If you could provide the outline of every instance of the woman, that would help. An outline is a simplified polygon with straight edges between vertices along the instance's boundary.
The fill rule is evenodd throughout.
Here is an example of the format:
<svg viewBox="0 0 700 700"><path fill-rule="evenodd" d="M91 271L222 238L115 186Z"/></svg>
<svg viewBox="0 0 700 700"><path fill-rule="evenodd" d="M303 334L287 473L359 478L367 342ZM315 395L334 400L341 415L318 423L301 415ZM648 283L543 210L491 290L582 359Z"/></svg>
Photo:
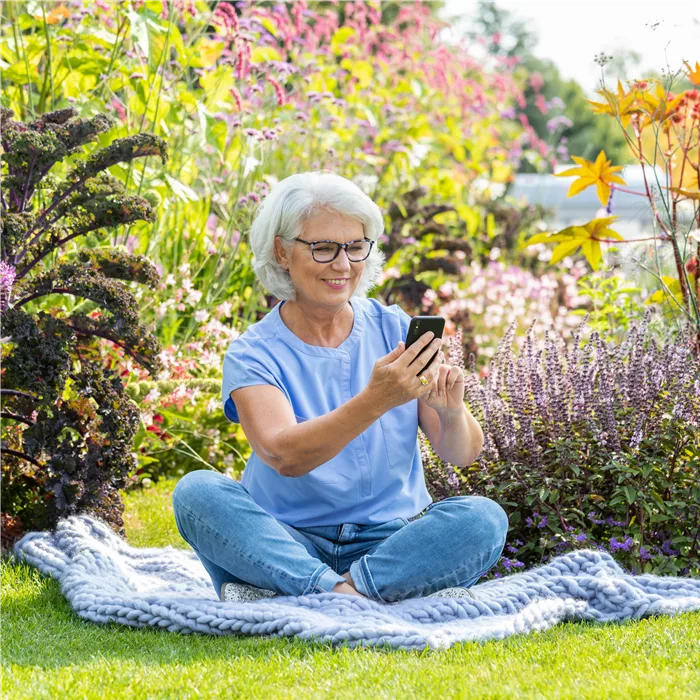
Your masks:
<svg viewBox="0 0 700 700"><path fill-rule="evenodd" d="M222 600L243 600L279 594L295 596L333 591L388 602L429 595L462 596L496 563L503 549L508 527L507 514L496 502L481 496L454 496L433 504L426 488L417 434L420 426L442 459L463 467L472 463L481 451L484 433L464 405L463 370L445 363L442 351L430 366L425 366L441 344L429 331L407 350L404 345L410 318L398 305L386 306L365 296L380 276L385 257L374 245L384 229L380 208L351 181L326 171L292 175L275 185L258 209L249 237L258 279L281 302L229 344L223 363L222 399L226 418L241 425L253 450L239 483L215 471L200 470L185 474L172 493L178 530L199 556Z"/></svg>

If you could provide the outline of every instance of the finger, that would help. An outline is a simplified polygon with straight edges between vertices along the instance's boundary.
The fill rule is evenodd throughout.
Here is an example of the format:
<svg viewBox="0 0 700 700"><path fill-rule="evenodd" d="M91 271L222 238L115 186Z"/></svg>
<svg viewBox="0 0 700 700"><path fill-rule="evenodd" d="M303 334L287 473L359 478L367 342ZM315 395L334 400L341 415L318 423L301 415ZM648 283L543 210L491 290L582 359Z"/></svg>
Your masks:
<svg viewBox="0 0 700 700"><path fill-rule="evenodd" d="M440 369L438 384L438 394L441 396L445 395L446 391L446 386L447 380L449 373L449 368L443 365Z"/></svg>
<svg viewBox="0 0 700 700"><path fill-rule="evenodd" d="M406 349L400 359L406 367L410 365L417 356L431 343L434 338L434 334L430 331L428 331L420 336L417 341L416 341Z"/></svg>
<svg viewBox="0 0 700 700"><path fill-rule="evenodd" d="M453 367L455 378L455 383L464 383L464 374L461 368L457 366Z"/></svg>

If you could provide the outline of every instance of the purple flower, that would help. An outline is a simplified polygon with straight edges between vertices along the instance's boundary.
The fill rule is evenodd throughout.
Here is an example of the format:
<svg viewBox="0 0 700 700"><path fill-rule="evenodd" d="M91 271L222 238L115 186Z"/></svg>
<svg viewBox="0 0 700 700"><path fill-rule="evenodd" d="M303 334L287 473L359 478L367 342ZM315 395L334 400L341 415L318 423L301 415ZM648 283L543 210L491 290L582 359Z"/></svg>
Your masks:
<svg viewBox="0 0 700 700"><path fill-rule="evenodd" d="M575 538L578 542L583 542L587 539L587 535L584 533L583 533L576 535Z"/></svg>
<svg viewBox="0 0 700 700"><path fill-rule="evenodd" d="M570 119L563 115L561 115L551 119L547 121L546 126L547 130L551 133L554 133L558 128L562 126L567 128L573 125L573 123Z"/></svg>
<svg viewBox="0 0 700 700"><path fill-rule="evenodd" d="M9 303L13 284L16 277L16 270L14 266L8 264L4 261L0 261L0 310L5 311Z"/></svg>
<svg viewBox="0 0 700 700"><path fill-rule="evenodd" d="M634 542L633 538L631 536L627 536L623 542L618 542L616 538L614 537L610 539L609 544L610 551L614 553L619 550L629 551Z"/></svg>

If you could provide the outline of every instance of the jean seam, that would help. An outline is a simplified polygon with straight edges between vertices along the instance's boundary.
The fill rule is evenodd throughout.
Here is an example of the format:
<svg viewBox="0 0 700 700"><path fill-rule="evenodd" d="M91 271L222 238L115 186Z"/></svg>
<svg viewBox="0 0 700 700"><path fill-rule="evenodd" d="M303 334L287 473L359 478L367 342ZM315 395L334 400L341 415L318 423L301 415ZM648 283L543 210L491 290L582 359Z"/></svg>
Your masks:
<svg viewBox="0 0 700 700"><path fill-rule="evenodd" d="M376 596L375 600L384 603L388 602L381 597L372 577L367 562L367 555L363 555L358 561L360 571L362 575L363 582L366 589L372 596Z"/></svg>
<svg viewBox="0 0 700 700"><path fill-rule="evenodd" d="M457 567L456 569L442 577L426 585L426 587L435 585L438 581L443 580L453 575L461 569L466 567ZM492 564L491 564L479 574L477 580L483 576L491 570L496 564L500 555L500 552ZM502 552L505 541L504 544L501 548L501 552Z"/></svg>
<svg viewBox="0 0 700 700"><path fill-rule="evenodd" d="M277 575L281 578L288 581L292 580L283 573L280 572L279 569L269 568L265 563L261 563L246 556L234 547L230 547L236 554L254 566L264 569L267 573L271 573ZM202 527L206 530L221 544L227 547L231 545L231 541L221 539L205 522L190 509L186 506L180 504L179 508L186 510L191 517L199 523L201 523ZM192 544L188 542L195 550L197 549Z"/></svg>

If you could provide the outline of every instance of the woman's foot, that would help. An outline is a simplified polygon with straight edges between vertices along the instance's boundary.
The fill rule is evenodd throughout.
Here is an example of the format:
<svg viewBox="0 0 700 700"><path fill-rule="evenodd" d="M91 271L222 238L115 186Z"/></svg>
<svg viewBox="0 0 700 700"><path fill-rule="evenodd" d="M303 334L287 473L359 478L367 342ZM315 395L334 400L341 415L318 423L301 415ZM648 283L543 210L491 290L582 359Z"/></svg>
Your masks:
<svg viewBox="0 0 700 700"><path fill-rule="evenodd" d="M357 591L353 586L347 583L338 583L331 592L340 593L354 595L362 597L367 597Z"/></svg>

